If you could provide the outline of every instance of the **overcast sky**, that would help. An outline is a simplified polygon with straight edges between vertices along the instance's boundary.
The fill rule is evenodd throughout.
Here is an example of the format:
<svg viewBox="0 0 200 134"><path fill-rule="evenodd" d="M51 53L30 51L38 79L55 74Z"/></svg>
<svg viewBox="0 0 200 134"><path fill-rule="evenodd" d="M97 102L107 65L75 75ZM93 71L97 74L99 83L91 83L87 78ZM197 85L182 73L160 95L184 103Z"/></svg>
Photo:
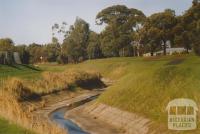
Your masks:
<svg viewBox="0 0 200 134"><path fill-rule="evenodd" d="M98 12L107 7L112 5L121 4L128 6L126 7L136 8L141 10L148 16L156 12L162 11L167 8L174 9L178 15L182 14L183 12L191 6L192 0L0 0L0 38L8 37L12 38L15 44L29 44L34 42L37 43L47 43L51 41L51 26L55 23L62 23L64 20L69 25L73 24L77 16L78 16L86 21L90 24L90 28L99 33L102 29L102 27L95 25L95 17Z"/></svg>

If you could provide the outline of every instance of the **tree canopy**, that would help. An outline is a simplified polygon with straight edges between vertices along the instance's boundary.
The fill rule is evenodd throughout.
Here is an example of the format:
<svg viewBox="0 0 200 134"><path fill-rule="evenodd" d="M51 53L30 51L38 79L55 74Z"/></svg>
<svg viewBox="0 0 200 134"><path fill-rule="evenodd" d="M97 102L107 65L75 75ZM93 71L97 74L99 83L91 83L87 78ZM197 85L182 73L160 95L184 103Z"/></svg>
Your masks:
<svg viewBox="0 0 200 134"><path fill-rule="evenodd" d="M81 18L77 18L74 24L74 25L71 26L69 31L68 32L68 36L64 39L63 48L63 54L67 56L69 61L76 62L81 61L85 59L87 59L87 48L89 36L89 24L82 19Z"/></svg>
<svg viewBox="0 0 200 134"><path fill-rule="evenodd" d="M133 8L129 8L124 5L116 5L108 7L100 11L96 16L96 25L105 25L105 28L99 33L94 32L89 28L89 24L84 20L78 17L76 19L74 24L68 27L66 22L56 23L52 26L52 42L45 44L39 44L33 43L29 45L19 45L15 46L13 41L9 38L4 38L0 39L0 51L12 52L16 51L19 52L23 63L52 62L66 63L70 62L77 63L83 61L83 60L100 58L126 56L140 56L144 53L148 53L150 52L153 57L154 52L163 50L163 55L166 55L167 45L169 41L172 47L184 47L188 53L192 49L200 56L200 0L193 0L192 6L181 15L177 16L174 10L170 9L167 9L161 12L155 13L147 17L146 17L142 11ZM62 42L60 37L61 35L63 40Z"/></svg>
<svg viewBox="0 0 200 134"><path fill-rule="evenodd" d="M132 39L131 34L144 22L145 18L145 16L142 11L132 8L127 8L126 6L122 5L115 5L102 10L102 11L97 14L96 19L97 24L102 25L102 24L106 24L106 28L105 29L101 34L101 46L102 52L106 57L115 56L128 56L132 55L133 51L129 48L131 48L131 43Z"/></svg>

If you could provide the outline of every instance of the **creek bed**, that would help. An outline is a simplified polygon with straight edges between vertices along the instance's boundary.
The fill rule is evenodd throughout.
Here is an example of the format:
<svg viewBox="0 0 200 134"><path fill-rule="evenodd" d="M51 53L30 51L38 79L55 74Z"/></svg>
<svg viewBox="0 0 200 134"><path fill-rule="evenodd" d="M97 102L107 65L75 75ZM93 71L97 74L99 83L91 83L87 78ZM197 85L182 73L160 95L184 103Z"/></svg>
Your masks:
<svg viewBox="0 0 200 134"><path fill-rule="evenodd" d="M77 102L75 102L73 103L68 106L63 107L56 110L50 113L49 116L50 120L56 123L63 128L69 133L67 134L88 134L90 133L86 132L75 123L69 119L67 119L64 117L66 112L72 109L82 105L95 99L99 96L97 95L95 95Z"/></svg>

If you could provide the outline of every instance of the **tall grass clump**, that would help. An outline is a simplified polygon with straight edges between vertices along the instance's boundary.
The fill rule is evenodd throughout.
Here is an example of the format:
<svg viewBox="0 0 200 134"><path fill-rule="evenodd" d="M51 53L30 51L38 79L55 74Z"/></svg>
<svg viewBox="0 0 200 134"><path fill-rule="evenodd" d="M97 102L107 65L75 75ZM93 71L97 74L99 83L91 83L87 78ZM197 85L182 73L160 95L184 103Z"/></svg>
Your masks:
<svg viewBox="0 0 200 134"><path fill-rule="evenodd" d="M63 130L59 128L55 125L50 123L42 118L39 117L31 111L29 110L34 106L30 105L25 105L22 101L26 98L30 97L32 95L31 93L32 91L24 86L22 82L18 79L14 78L7 81L7 84L0 89L0 115L14 123L19 124L24 127L28 129L32 130L38 133L42 134L46 133L47 134L60 134L65 133L64 130Z"/></svg>
<svg viewBox="0 0 200 134"><path fill-rule="evenodd" d="M7 79L3 85L0 89L0 116L4 116L3 117L26 128L34 131L41 134L65 134L66 132L55 125L55 124L51 123L43 117L39 117L34 111L38 108L43 107L44 102L41 97L44 95L49 94L63 90L71 91L70 87L73 85L81 87L86 86L84 85L102 84L100 81L101 75L98 73L90 71L66 70L68 71L54 73L50 72L44 72L39 80L35 81L25 80L14 78ZM37 100L37 107L36 103L32 103Z"/></svg>
<svg viewBox="0 0 200 134"><path fill-rule="evenodd" d="M97 87L99 87L103 85L103 84L101 81L101 76L99 73L92 71L85 71L70 69L71 70L67 70L61 73L62 72L44 72L42 75L42 79L35 81L28 82L26 83L28 86L30 88L35 92L39 94L47 94L58 91L62 90L66 90L71 89L72 86L87 88L86 84L87 85L93 85L93 84Z"/></svg>

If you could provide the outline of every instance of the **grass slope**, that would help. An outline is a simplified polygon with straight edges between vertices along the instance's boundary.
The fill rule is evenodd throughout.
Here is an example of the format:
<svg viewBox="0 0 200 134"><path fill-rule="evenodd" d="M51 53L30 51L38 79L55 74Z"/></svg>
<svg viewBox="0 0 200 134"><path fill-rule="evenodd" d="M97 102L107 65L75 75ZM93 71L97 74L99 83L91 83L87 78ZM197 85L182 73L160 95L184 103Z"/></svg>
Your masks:
<svg viewBox="0 0 200 134"><path fill-rule="evenodd" d="M167 116L166 107L169 101L175 98L190 98L196 101L199 106L200 100L200 58L192 55L187 56L169 56L165 57L143 58L114 58L95 60L87 61L80 64L74 65L68 65L68 68L79 68L89 70L93 69L101 72L103 76L112 79L117 80L113 86L109 87L107 91L101 95L98 101L127 111L137 113L149 118L157 122L167 123Z"/></svg>
<svg viewBox="0 0 200 134"><path fill-rule="evenodd" d="M159 123L167 123L167 114L165 110L167 103L171 100L175 98L182 98L184 97L193 99L197 102L198 106L200 102L200 58L196 56L192 55L186 56L169 56L165 57L143 58L135 58L131 57L127 58L113 58L94 60L89 60L85 62L78 64L71 64L63 66L55 65L40 65L41 70L54 71L58 72L62 71L67 68L69 69L94 70L100 72L103 76L111 79L116 80L115 84L109 87L107 91L101 95L98 101L109 105L114 106L127 111L137 113L149 118ZM13 73L13 77L15 75L27 78L27 73ZM37 77L41 73L36 73ZM200 125L199 120L197 125ZM197 134L200 130L198 130Z"/></svg>

